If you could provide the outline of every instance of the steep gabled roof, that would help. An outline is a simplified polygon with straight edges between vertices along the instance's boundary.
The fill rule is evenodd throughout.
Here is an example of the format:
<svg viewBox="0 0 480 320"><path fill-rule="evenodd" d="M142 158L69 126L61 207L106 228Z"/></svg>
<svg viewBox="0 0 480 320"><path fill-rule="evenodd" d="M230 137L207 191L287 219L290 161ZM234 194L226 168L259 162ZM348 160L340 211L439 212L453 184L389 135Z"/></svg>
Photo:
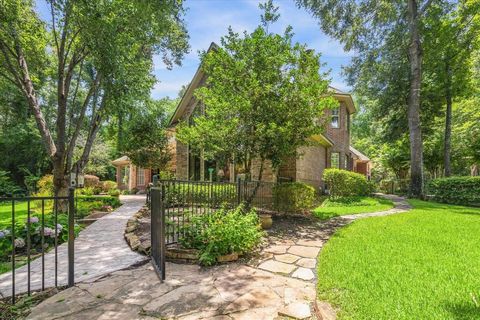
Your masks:
<svg viewBox="0 0 480 320"><path fill-rule="evenodd" d="M190 101L194 96L194 92L199 86L201 82L205 75L202 69L200 64L192 80L188 86L177 107L169 122L169 126L175 126L178 122L182 116ZM348 110L351 114L357 112L351 95L329 85L329 90L333 92L333 96L341 102L345 103ZM217 50L219 47L216 43L212 42L208 48L207 53L213 50Z"/></svg>
<svg viewBox="0 0 480 320"><path fill-rule="evenodd" d="M358 157L358 160L366 162L370 161L370 159L365 155L353 147L351 146L350 145L349 149L354 155Z"/></svg>

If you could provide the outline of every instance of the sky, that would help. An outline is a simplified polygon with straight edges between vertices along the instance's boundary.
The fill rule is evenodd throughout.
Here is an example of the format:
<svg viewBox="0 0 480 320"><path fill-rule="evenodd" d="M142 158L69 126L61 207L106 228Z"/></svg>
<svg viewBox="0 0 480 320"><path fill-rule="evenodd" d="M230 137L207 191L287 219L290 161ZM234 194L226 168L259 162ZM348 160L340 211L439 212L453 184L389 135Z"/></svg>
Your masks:
<svg viewBox="0 0 480 320"><path fill-rule="evenodd" d="M181 66L175 65L172 70L167 70L159 56L154 56L154 73L158 81L154 87L151 94L153 98L161 98L166 97L175 98L183 85L188 85L199 65L199 50L207 50L211 42L219 43L220 38L227 33L227 29L230 25L235 32L241 33L245 30L251 33L260 23L260 16L261 12L258 5L261 0L185 0L184 6L188 8L184 18L190 38L190 52L185 56ZM295 6L294 0L274 0L274 4L279 7L280 19L269 29L273 32L282 33L289 24L293 27L294 41L307 44L307 46L322 54L321 62L326 64L322 71L330 70L331 86L344 91L350 91L341 75L342 67L348 65L352 54L343 51L342 46L336 41L324 34L320 29L318 22L304 9L300 9ZM47 8L43 0L38 0L37 6L43 18L49 19Z"/></svg>

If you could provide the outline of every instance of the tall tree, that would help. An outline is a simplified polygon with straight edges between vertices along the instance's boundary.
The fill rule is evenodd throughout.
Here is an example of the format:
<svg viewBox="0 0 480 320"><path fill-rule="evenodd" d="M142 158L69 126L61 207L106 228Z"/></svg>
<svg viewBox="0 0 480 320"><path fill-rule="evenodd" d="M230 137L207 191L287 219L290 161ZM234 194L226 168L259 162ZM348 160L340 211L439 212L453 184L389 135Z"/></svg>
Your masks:
<svg viewBox="0 0 480 320"><path fill-rule="evenodd" d="M405 103L409 130L410 152L410 168L411 180L410 191L413 196L421 196L423 188L423 156L422 133L420 115L421 106L420 92L422 80L422 46L421 27L422 21L428 13L432 0L419 1L415 0L399 1L371 0L297 0L297 4L304 7L320 20L321 28L329 35L341 41L347 51L353 50L355 54L352 67L348 71L350 75L350 80L361 78L368 74L371 78L367 86L369 90L377 90L391 92L397 90L390 98L396 97L394 104ZM391 71L395 69L400 72L388 74L386 70Z"/></svg>
<svg viewBox="0 0 480 320"><path fill-rule="evenodd" d="M473 76L472 55L479 47L480 21L480 0L462 0L457 2L440 2L432 4L431 14L425 22L424 30L425 38L425 75L428 79L427 86L434 86L429 90L435 92L441 99L441 103L445 105L443 160L444 172L445 176L451 176L451 149L452 117L452 107L454 100L465 96L472 92L473 86Z"/></svg>
<svg viewBox="0 0 480 320"><path fill-rule="evenodd" d="M328 93L328 81L325 74L320 73L319 55L310 50L304 45L293 43L291 26L281 35L268 32L268 26L278 19L277 9L270 1L260 7L264 10L261 24L251 33L244 32L241 36L230 29L227 35L220 40L222 46L203 54L201 67L207 76L206 85L195 92L204 110L191 118L190 122L184 122L179 125L177 132L177 138L203 152L206 158L215 158L226 157L245 164L245 171L250 174L253 161L259 161L259 171L255 178L261 181L265 163L268 159L275 169L285 158L297 156L297 147L309 144L307 139L314 134L321 133L323 128L320 121L313 121L320 118L325 108L333 107L336 103Z"/></svg>
<svg viewBox="0 0 480 320"><path fill-rule="evenodd" d="M62 195L66 194L69 172L81 172L87 164L93 143L101 127L116 108L123 107L133 100L147 97L154 81L151 71L153 54L162 54L164 62L169 66L180 61L188 46L186 32L181 18L184 12L181 0L153 1L112 0L99 2L95 1L48 0L52 20L47 23L41 20L35 11L32 0L5 0L0 7L0 75L16 86L27 100L53 167L54 182L56 193ZM86 131L83 150L78 158L74 158L74 150L80 142L78 138L82 130ZM54 112L47 117L45 113L47 107L53 105ZM39 81L43 76L47 81Z"/></svg>

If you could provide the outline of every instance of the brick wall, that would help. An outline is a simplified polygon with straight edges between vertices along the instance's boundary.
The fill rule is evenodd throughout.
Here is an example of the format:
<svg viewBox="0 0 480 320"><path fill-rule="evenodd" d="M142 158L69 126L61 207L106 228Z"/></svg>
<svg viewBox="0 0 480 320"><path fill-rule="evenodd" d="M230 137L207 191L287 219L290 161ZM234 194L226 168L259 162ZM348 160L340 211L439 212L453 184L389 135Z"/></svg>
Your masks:
<svg viewBox="0 0 480 320"><path fill-rule="evenodd" d="M348 167L345 167L345 156L350 154L349 148L350 144L350 136L348 131L347 122L348 112L346 107L344 103L341 103L339 107L340 115L340 124L339 128L335 128L331 127L330 121L327 122L327 126L326 135L334 144L330 151L331 152L339 152L339 163L341 169L348 169ZM326 113L329 120L331 116L331 110L325 110ZM328 156L330 162L330 153Z"/></svg>
<svg viewBox="0 0 480 320"><path fill-rule="evenodd" d="M296 161L296 181L303 182L313 186L318 189L323 189L323 183L322 178L323 172L326 166L325 160L327 149L323 146L309 146L307 147L303 147L299 149L299 155L300 155Z"/></svg>

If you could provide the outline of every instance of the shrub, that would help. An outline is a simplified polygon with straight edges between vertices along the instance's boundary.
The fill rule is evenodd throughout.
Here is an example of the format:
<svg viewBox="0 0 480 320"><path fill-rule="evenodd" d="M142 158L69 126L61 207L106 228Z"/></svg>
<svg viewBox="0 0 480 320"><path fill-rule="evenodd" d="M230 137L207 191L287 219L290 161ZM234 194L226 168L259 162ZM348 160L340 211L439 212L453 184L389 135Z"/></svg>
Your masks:
<svg viewBox="0 0 480 320"><path fill-rule="evenodd" d="M96 187L98 186L100 182L100 178L94 175L85 175L84 178L84 186L87 187Z"/></svg>
<svg viewBox="0 0 480 320"><path fill-rule="evenodd" d="M289 183L282 183L276 184L273 188L273 197L274 205L275 209L281 212L297 213L301 213L305 212L309 210L313 207L315 199L315 189L311 186L303 183L297 182L293 182Z"/></svg>
<svg viewBox="0 0 480 320"><path fill-rule="evenodd" d="M427 185L427 194L433 196L434 200L441 202L456 204L473 205L480 205L480 176L475 177L455 177L435 179L430 181Z"/></svg>
<svg viewBox="0 0 480 320"><path fill-rule="evenodd" d="M260 242L263 232L261 229L256 211L252 210L245 212L243 206L239 206L235 209L221 209L213 213L200 215L191 215L188 224L182 229L184 236L179 239L180 243L186 248L192 248L200 250L200 263L204 265L210 265L214 264L219 256L235 253L242 254L250 251Z"/></svg>
<svg viewBox="0 0 480 320"><path fill-rule="evenodd" d="M12 194L20 192L21 190L10 178L8 174L8 172L0 170L0 195L5 194Z"/></svg>
<svg viewBox="0 0 480 320"><path fill-rule="evenodd" d="M44 176L39 179L37 183L38 195L41 196L53 196L54 192L53 175L48 174Z"/></svg>
<svg viewBox="0 0 480 320"><path fill-rule="evenodd" d="M102 190L102 191L106 193L113 189L117 189L118 186L116 182L108 180L106 181L101 182Z"/></svg>
<svg viewBox="0 0 480 320"><path fill-rule="evenodd" d="M339 197L352 196L363 196L371 194L373 191L373 184L367 180L365 176L361 174L345 170L330 168L324 170L323 177L324 181L328 187L329 193L331 197L335 198Z"/></svg>
<svg viewBox="0 0 480 320"><path fill-rule="evenodd" d="M122 192L118 189L111 189L109 190L108 191L108 195L115 197L119 197L119 196L121 193Z"/></svg>
<svg viewBox="0 0 480 320"><path fill-rule="evenodd" d="M34 254L41 251L41 216L33 214L30 218L30 225L28 229L27 221L18 222L15 226L15 246L17 254L25 254L27 249L26 243L28 238L27 233L27 229L30 233L31 249L31 253ZM44 248L47 250L55 245L55 228L57 231L57 237L58 245L68 240L68 215L64 214L58 214L56 224L55 223L55 217L52 213L45 216L44 241ZM0 231L0 260L6 260L11 253L12 249L12 245L11 236L12 228L10 227ZM75 224L74 230L76 237L80 230L79 226Z"/></svg>
<svg viewBox="0 0 480 320"><path fill-rule="evenodd" d="M231 203L237 199L236 189L236 185L224 184L213 185L211 184L188 184L177 183L173 184L169 184L165 186L166 202L171 205L190 203L198 205L205 205L207 204L212 207L219 207L226 203Z"/></svg>
<svg viewBox="0 0 480 320"><path fill-rule="evenodd" d="M93 211L105 211L104 208L108 206L113 209L119 207L121 203L118 197L110 196L84 196L80 195L82 196L77 196L76 207L76 215L78 218L82 218L88 215Z"/></svg>

